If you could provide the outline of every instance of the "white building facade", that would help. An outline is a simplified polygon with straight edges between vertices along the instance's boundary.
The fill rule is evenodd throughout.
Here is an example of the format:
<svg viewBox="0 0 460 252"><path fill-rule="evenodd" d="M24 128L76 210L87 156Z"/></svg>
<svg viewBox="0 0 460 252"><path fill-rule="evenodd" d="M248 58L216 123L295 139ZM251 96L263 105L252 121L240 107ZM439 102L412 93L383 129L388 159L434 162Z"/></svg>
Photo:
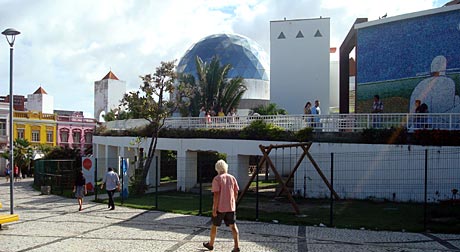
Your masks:
<svg viewBox="0 0 460 252"><path fill-rule="evenodd" d="M271 21L270 24L270 101L287 110L289 114L302 114L306 102L310 101L313 105L315 100L320 100L321 114L328 114L330 105L330 18L318 18L316 19L306 19Z"/></svg>
<svg viewBox="0 0 460 252"><path fill-rule="evenodd" d="M26 110L31 111L36 111L44 113L53 114L54 112L54 97L50 95L48 95L46 91L41 87L40 87L32 94L27 95L27 99Z"/></svg>
<svg viewBox="0 0 460 252"><path fill-rule="evenodd" d="M126 92L126 82L118 79L111 70L102 80L94 82L94 118L100 121L104 121L100 116L107 114L110 110L115 109L120 105L120 101L123 97Z"/></svg>

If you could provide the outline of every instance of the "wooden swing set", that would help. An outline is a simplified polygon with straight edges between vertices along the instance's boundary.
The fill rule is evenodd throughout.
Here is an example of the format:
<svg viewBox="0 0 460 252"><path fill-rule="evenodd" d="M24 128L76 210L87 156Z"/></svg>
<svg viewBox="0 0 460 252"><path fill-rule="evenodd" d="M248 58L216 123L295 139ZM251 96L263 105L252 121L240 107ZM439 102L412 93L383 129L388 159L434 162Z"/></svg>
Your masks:
<svg viewBox="0 0 460 252"><path fill-rule="evenodd" d="M305 142L303 143L290 144L276 145L271 145L267 146L259 145L259 147L263 155L258 164L258 167L262 167L265 162L267 169L270 167L274 174L276 179L281 186L281 190L276 193L276 197L280 196L284 191L287 196L293 207L296 214L300 214L300 212L297 204L289 191L288 187L286 186L294 176L295 173L300 166L304 158L307 157L335 198L336 199L341 199L338 195L334 190L319 166L313 158L309 152L312 142ZM280 148L292 148L295 147L300 147L303 151L294 167L285 181L283 181L282 177L278 172L274 164L270 158L269 155L272 150L276 150ZM249 188L251 183L258 174L258 169L255 169L252 173L250 179L245 187L238 197L237 204L238 205L242 199Z"/></svg>

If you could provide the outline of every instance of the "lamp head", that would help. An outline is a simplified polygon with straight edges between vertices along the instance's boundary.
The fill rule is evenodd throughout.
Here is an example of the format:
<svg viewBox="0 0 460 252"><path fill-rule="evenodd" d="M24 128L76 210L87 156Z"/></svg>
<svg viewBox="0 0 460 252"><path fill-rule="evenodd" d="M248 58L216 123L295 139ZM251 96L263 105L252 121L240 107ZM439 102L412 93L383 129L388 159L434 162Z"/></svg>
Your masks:
<svg viewBox="0 0 460 252"><path fill-rule="evenodd" d="M12 28L5 29L2 33L6 38L11 48L12 47L13 47L15 40L15 36L20 34L20 32Z"/></svg>

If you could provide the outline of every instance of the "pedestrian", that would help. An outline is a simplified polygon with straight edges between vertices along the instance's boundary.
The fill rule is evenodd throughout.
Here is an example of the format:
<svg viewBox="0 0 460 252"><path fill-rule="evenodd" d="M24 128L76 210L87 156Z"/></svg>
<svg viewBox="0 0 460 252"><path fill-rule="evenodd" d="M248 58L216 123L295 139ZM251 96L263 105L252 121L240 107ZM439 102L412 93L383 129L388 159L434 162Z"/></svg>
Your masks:
<svg viewBox="0 0 460 252"><path fill-rule="evenodd" d="M218 160L215 165L215 170L219 173L214 178L212 182L213 201L212 214L212 223L209 242L204 242L203 246L209 250L213 250L218 227L221 226L222 221L224 221L225 225L230 227L234 242L234 247L232 252L239 252L239 232L236 223L236 201L239 189L237 181L234 176L228 174L228 164L223 160Z"/></svg>
<svg viewBox="0 0 460 252"><path fill-rule="evenodd" d="M9 182L9 180L11 176L11 170L9 164L6 166L5 173L5 177L7 182Z"/></svg>
<svg viewBox="0 0 460 252"><path fill-rule="evenodd" d="M321 128L320 120L321 110L319 106L320 106L320 102L319 100L315 100L315 104L314 107L311 108L311 113L312 115L316 115L313 119L313 121L316 123L313 123L313 128L317 128ZM318 129L320 130L322 129Z"/></svg>
<svg viewBox="0 0 460 252"><path fill-rule="evenodd" d="M372 107L372 113L377 113L375 114L382 113L384 108L383 103L380 99L379 95L374 95L374 101ZM374 128L378 128L381 126L381 122L382 120L381 116L376 115L374 116L373 117L373 126Z"/></svg>
<svg viewBox="0 0 460 252"><path fill-rule="evenodd" d="M18 182L20 179L20 175L19 168L16 164L14 167L14 176L15 182Z"/></svg>
<svg viewBox="0 0 460 252"><path fill-rule="evenodd" d="M81 170L77 172L77 177L76 175L75 183L73 189L74 194L75 192L75 198L76 196L79 206L79 211L83 210L82 209L83 199L86 194L87 194L86 181L82 171Z"/></svg>
<svg viewBox="0 0 460 252"><path fill-rule="evenodd" d="M419 99L415 100L415 108L414 112L417 113L421 113L421 100L417 100ZM414 126L416 129L420 128L421 117L419 115L415 115Z"/></svg>
<svg viewBox="0 0 460 252"><path fill-rule="evenodd" d="M114 210L115 206L113 198L114 193L118 190L119 192L120 187L120 183L118 174L114 172L112 167L108 167L108 171L105 175L101 185L101 189L103 189L104 183L106 186L106 190L109 198L108 207L110 210Z"/></svg>
<svg viewBox="0 0 460 252"><path fill-rule="evenodd" d="M311 102L309 101L305 104L304 109L304 113L306 117L305 122L306 120L307 126L308 127L310 127L312 119L311 116L312 113L311 108Z"/></svg>

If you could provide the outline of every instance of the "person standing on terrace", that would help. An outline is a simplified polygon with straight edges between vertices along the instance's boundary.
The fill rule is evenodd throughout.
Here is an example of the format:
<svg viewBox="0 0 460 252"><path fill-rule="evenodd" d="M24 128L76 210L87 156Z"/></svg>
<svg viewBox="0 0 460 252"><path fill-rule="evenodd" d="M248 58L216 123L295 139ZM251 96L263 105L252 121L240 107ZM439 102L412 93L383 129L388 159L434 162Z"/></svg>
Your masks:
<svg viewBox="0 0 460 252"><path fill-rule="evenodd" d="M374 95L374 101L372 107L372 113L378 114L379 113L383 113L383 109L384 109L383 103L380 99L379 95ZM375 128L379 128L381 123L381 117L376 115L371 117L373 118L373 127Z"/></svg>

